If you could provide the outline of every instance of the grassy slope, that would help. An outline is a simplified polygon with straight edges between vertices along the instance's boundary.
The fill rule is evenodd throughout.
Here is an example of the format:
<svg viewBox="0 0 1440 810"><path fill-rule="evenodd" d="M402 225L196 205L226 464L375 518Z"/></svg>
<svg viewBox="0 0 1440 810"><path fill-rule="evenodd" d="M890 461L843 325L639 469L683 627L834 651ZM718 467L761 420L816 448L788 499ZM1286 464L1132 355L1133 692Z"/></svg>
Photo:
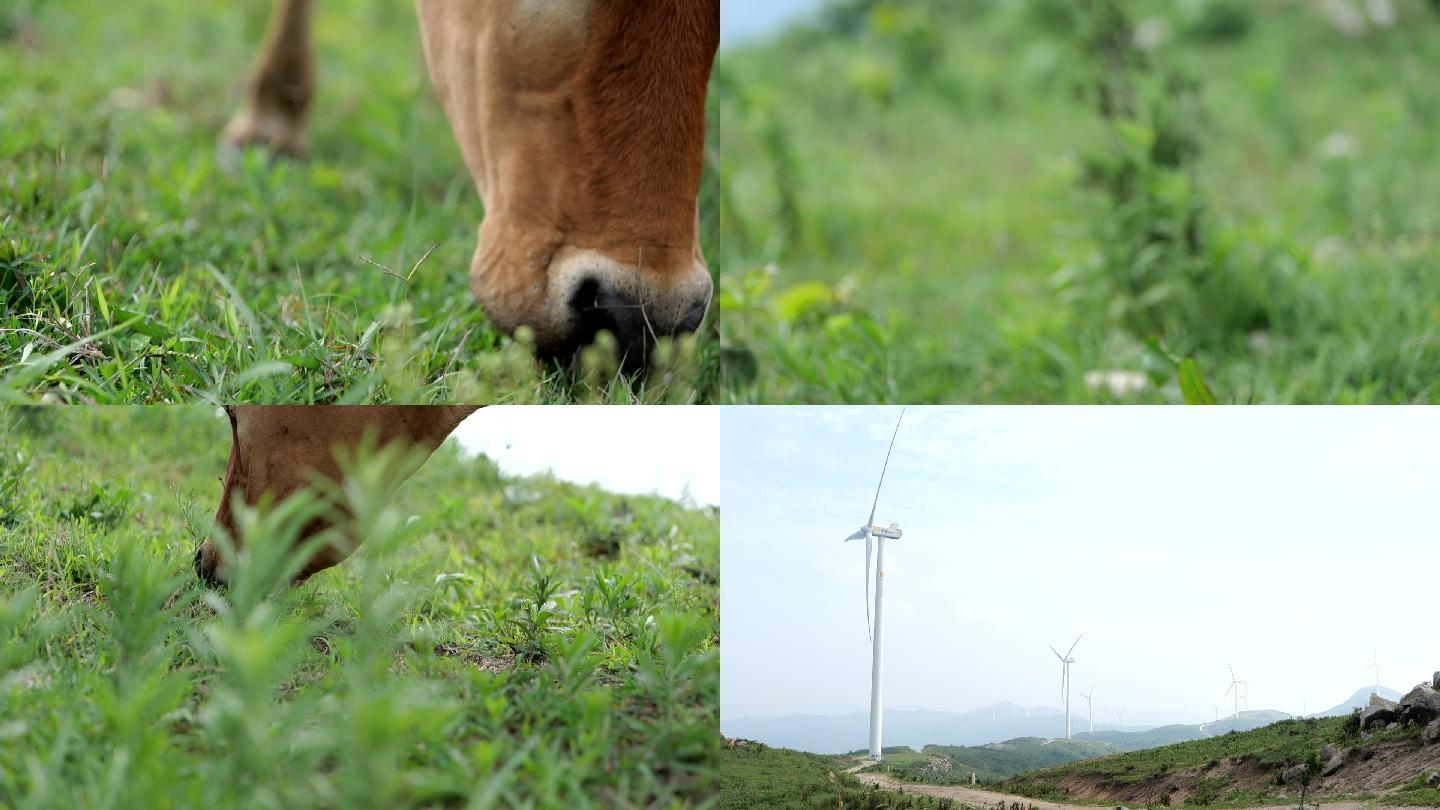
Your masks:
<svg viewBox="0 0 1440 810"><path fill-rule="evenodd" d="M928 745L921 751L886 756L879 768L902 780L936 784L968 784L972 771L982 783L992 783L1020 773L1084 759L1100 757L1115 753L1115 747L1107 743L1079 740L1048 740L1032 737L1017 739L987 746L954 746ZM948 759L948 767L936 767L936 759Z"/></svg>
<svg viewBox="0 0 1440 810"><path fill-rule="evenodd" d="M1094 223L1108 215L1105 201L1079 188L1081 158L1108 144L1096 115L1073 91L1082 68L1069 40L1024 10L1068 4L1028 0L1005 4L918 2L876 13L854 35L802 34L721 55L724 335L731 399L774 401L1111 401L1083 382L1089 369L1154 371L1152 387L1130 400L1166 402L1180 398L1173 376L1143 345L1144 335L1124 328L1084 286L1062 286L1057 270L1084 267L1099 250ZM1432 202L1440 196L1440 85L1424 80L1440 62L1440 19L1420 0L1400 0L1400 26L1350 41L1300 4L1249 4L1259 17L1247 37L1217 42L1187 37L1183 11L1223 3L1127 3L1137 19L1160 16L1178 36L1164 58L1201 79L1208 116L1199 163L1198 188L1210 200L1213 258L1234 264L1269 329L1238 329L1210 340L1176 331L1159 335L1175 350L1196 358L1222 402L1433 401L1440 372L1440 320L1432 303L1440 292L1440 218ZM905 40L923 42L927 31L939 36L939 66L912 76L903 65ZM1232 302L1218 298L1191 302L1220 316ZM915 8L938 9L914 25Z"/></svg>
<svg viewBox="0 0 1440 810"><path fill-rule="evenodd" d="M222 161L216 138L238 101L243 78L261 38L268 4L139 0L121 7L98 0L23 0L0 9L0 273L0 395L120 402L217 400L228 401L687 401L707 397L719 364L708 341L689 342L671 371L631 385L615 380L603 359L578 378L539 368L520 346L494 333L470 294L467 276L482 208L425 74L412 5L373 0L322 7L315 24L321 87L312 118L310 160L270 162L260 153ZM716 179L708 171L702 196L702 242L711 247L717 238ZM439 243L407 285L364 261L361 255L404 274ZM41 360L64 345L105 333L70 357Z"/></svg>
<svg viewBox="0 0 1440 810"><path fill-rule="evenodd" d="M715 513L653 498L620 496L541 478L506 478L484 459L466 460L447 445L405 486L360 556L277 598L240 585L204 598L189 569L192 546L212 515L228 448L228 423L213 408L0 410L0 793L2 807L555 806L709 804L715 788L718 673L718 520ZM280 542L300 524L293 518L251 532ZM255 561L249 582L264 575Z"/></svg>
<svg viewBox="0 0 1440 810"><path fill-rule="evenodd" d="M1341 748L1358 747L1362 754L1400 742L1417 745L1418 728L1381 733L1362 741L1355 729L1347 727L1347 717L1310 720L1288 720L1258 729L1073 763L1020 775L1001 783L1001 789L1038 798L1075 799L1067 784L1081 784L1098 788L1103 795L1085 794L1085 798L1114 802L1142 803L1149 794L1166 793L1170 786L1184 788L1187 804L1243 805L1277 801L1283 796L1298 795L1298 787L1280 788L1274 778L1288 766L1308 762L1315 773L1319 771L1318 753L1329 743ZM1387 803L1434 803L1440 800L1440 792L1423 788L1423 774L1408 774L1395 785L1401 791L1386 796ZM1206 776L1232 764L1241 766L1245 776Z"/></svg>
<svg viewBox="0 0 1440 810"><path fill-rule="evenodd" d="M945 810L960 806L950 801L916 796L898 797L891 791L884 791L862 785L854 776L844 772L845 768L837 758L751 743L742 748L722 748L720 756L721 790L720 807L738 810L761 807L770 808L907 808Z"/></svg>

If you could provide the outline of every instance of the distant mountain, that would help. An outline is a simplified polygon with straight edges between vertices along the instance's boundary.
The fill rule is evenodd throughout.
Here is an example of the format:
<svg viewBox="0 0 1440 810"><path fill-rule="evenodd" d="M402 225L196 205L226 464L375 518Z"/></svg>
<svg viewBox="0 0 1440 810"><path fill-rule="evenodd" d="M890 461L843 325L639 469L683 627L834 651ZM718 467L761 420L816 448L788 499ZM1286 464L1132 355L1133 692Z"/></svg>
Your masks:
<svg viewBox="0 0 1440 810"><path fill-rule="evenodd" d="M1233 716L1209 723L1189 725L1181 724L1169 725L1138 731L1098 731L1092 734L1088 732L1074 735L1076 739L1092 740L1111 744L1119 751L1135 751L1226 734L1231 731L1246 731L1269 725L1293 717L1283 712L1268 710L1248 710L1240 712L1239 718Z"/></svg>
<svg viewBox="0 0 1440 810"><path fill-rule="evenodd" d="M1064 736L1063 711L1052 707L1023 707L1007 701L965 713L887 710L885 714L885 742L889 745L904 745L918 750L927 745L975 746L1026 737L1050 738ZM728 736L760 741L768 745L818 753L835 754L864 748L868 734L868 713L857 712L837 716L800 715L772 718L743 718L722 721L722 732ZM1097 725L1097 734L1102 730L1116 727Z"/></svg>
<svg viewBox="0 0 1440 810"><path fill-rule="evenodd" d="M1327 717L1348 715L1354 708L1363 708L1368 705L1370 695L1376 691L1375 685L1369 685L1356 690L1347 700L1314 716ZM1380 685L1379 690L1380 697L1390 700L1399 700L1401 693Z"/></svg>

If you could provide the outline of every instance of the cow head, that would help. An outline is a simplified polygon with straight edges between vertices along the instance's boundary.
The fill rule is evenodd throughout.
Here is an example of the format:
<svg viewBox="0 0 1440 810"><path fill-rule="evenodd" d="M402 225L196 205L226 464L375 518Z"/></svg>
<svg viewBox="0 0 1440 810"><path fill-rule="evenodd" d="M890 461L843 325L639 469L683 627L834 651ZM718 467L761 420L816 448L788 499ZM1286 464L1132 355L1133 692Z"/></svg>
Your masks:
<svg viewBox="0 0 1440 810"><path fill-rule="evenodd" d="M706 89L719 35L719 0L417 0L427 65L486 209L470 271L471 289L493 323L509 333L528 326L542 355L564 357L605 329L614 334L630 365L642 364L655 338L696 331L708 308L713 286L698 240L697 198L703 161Z"/></svg>
<svg viewBox="0 0 1440 810"><path fill-rule="evenodd" d="M364 448L383 474L380 491L371 493L383 498L398 485L476 408L470 406L232 406L226 408L231 427L232 445L215 522L241 553L243 541L234 510L239 504L253 508L267 499L277 505L304 490L353 491L346 484L353 472L342 459L354 459L357 448ZM318 514L301 528L298 540L302 542L334 528L337 541L316 548L295 575L298 582L345 559L363 539L349 531L350 505L337 501L326 514ZM226 584L230 577L225 556L213 538L206 538L195 551L193 563L197 577L209 584Z"/></svg>

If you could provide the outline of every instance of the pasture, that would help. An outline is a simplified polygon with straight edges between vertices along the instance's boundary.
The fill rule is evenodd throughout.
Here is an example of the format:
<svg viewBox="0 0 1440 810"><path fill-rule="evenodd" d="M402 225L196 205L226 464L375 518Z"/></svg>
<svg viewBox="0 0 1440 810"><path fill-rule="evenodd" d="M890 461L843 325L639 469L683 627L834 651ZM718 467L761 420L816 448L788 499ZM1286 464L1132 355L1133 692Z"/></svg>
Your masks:
<svg viewBox="0 0 1440 810"><path fill-rule="evenodd" d="M1440 394L1440 95L1440 15L1429 0L1395 0L1396 21L1349 35L1319 13L1320 2L1229 0L1009 0L832 0L819 20L767 40L722 51L715 78L724 128L720 160L722 193L721 286L725 402L1115 402L1352 403L1431 402Z"/></svg>
<svg viewBox="0 0 1440 810"><path fill-rule="evenodd" d="M442 447L391 501L381 495L379 459L364 461L341 499L367 542L356 557L292 590L281 570L297 532L316 512L302 500L241 518L244 548L228 590L203 590L190 569L190 553L209 528L229 445L229 425L218 408L0 408L0 800L5 808L558 807L709 806L717 789L718 637L718 512L652 497L621 496L544 477L508 477L485 458L463 456L453 441Z"/></svg>
<svg viewBox="0 0 1440 810"><path fill-rule="evenodd" d="M472 298L467 276L483 211L423 65L413 4L368 0L320 5L314 30L320 83L305 161L274 160L257 149L225 156L217 151L218 135L236 106L264 29L269 2L141 0L120 5L92 0L8 0L0 5L0 350L0 400L110 403L165 402L689 402L710 400L718 374L713 317L697 336L659 347L655 371L641 379L620 373L612 348L592 346L570 366L536 364L526 346L494 330ZM701 192L702 245L718 240L717 180L709 171Z"/></svg>

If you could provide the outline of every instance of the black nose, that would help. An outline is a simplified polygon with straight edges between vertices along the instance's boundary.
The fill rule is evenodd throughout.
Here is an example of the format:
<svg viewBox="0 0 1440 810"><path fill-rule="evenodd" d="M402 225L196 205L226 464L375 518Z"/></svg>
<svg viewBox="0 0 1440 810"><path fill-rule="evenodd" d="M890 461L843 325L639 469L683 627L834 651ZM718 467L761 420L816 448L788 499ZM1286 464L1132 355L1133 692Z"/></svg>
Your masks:
<svg viewBox="0 0 1440 810"><path fill-rule="evenodd" d="M607 330L615 337L628 364L641 363L658 338L692 333L698 329L704 318L708 305L708 298L703 297L682 307L643 302L627 294L616 291L599 280L591 278L583 281L571 297L570 304L578 319L577 343L589 344L601 330Z"/></svg>

